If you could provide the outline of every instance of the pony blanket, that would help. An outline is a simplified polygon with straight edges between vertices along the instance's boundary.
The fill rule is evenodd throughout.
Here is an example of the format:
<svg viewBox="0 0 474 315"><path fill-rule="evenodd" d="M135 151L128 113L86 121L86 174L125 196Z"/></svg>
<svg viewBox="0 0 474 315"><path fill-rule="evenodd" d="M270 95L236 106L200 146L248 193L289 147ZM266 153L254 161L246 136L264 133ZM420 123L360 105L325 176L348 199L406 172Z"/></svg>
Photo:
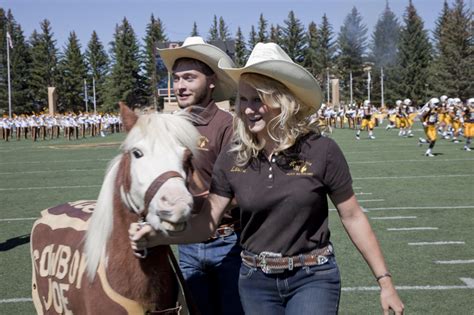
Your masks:
<svg viewBox="0 0 474 315"><path fill-rule="evenodd" d="M46 314L73 314L68 307L69 304L82 305L84 309L74 310L78 314L97 314L106 309L108 314L144 314L147 310L141 305L116 293L110 286L107 280L103 263L100 263L97 274L92 283L90 283L85 272L86 258L82 250L84 237L88 226L88 222L95 207L95 201L78 201L68 203L51 208L43 210L39 219L34 224L31 235L32 269L32 297L37 311L41 314L41 309ZM79 295L78 290L83 290Z"/></svg>

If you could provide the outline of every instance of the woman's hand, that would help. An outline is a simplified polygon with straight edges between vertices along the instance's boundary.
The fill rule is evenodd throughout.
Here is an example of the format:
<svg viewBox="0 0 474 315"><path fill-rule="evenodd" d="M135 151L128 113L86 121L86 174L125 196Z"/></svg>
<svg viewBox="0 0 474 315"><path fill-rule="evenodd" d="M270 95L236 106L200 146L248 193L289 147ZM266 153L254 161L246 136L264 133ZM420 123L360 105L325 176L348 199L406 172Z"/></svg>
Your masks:
<svg viewBox="0 0 474 315"><path fill-rule="evenodd" d="M395 315L404 315L404 305L399 297L397 292L390 279L384 279L379 280L381 288L380 299L383 310L383 314L386 315L390 314L391 309Z"/></svg>

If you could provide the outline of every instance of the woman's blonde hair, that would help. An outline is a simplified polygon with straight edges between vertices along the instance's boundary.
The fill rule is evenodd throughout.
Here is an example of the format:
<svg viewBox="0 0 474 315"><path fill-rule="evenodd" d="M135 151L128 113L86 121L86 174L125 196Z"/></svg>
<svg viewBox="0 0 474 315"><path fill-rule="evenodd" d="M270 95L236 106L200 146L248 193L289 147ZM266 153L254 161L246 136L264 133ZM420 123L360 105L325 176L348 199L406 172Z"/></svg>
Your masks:
<svg viewBox="0 0 474 315"><path fill-rule="evenodd" d="M318 120L311 116L313 111L301 102L298 99L287 87L278 81L269 77L263 75L252 73L243 73L240 79L255 89L263 103L271 108L278 108L282 111L267 124L267 131L270 137L276 142L277 146L273 152L280 152L294 145L298 137L312 132L319 133ZM238 94L236 104L236 114L234 117L234 139L230 152L237 152L236 165L243 166L247 165L252 158L257 157L258 153L264 148L266 142L259 143L256 135L250 132L240 109L240 98Z"/></svg>

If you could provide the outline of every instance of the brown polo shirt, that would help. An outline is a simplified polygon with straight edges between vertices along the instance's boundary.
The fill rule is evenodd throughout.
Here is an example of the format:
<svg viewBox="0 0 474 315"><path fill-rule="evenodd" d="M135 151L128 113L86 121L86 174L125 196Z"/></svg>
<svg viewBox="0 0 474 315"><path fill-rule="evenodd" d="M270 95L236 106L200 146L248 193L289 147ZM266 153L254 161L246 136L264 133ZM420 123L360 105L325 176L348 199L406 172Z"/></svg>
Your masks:
<svg viewBox="0 0 474 315"><path fill-rule="evenodd" d="M231 114L218 108L213 100L206 108L195 108L190 112L197 117L192 121L201 135L198 143L199 155L192 160L194 171L193 179L189 185L189 189L194 196L199 196L208 191L210 187L213 167L216 160L223 148L229 144L232 138L232 126L233 118ZM237 209L231 215L227 213L221 223L231 222L239 219L239 214ZM194 211L200 211L205 196L200 197L195 197L195 204Z"/></svg>
<svg viewBox="0 0 474 315"><path fill-rule="evenodd" d="M214 169L210 192L227 197L235 197L240 208L242 228L241 243L244 249L254 253L269 251L289 256L307 252L327 245L330 237L328 226L328 195L346 199L353 195L351 174L348 165L340 149L332 139L313 134L309 134L301 138L292 148L272 157L270 161L262 154L257 158L252 159L247 167L239 167L235 165L235 153L229 153L227 149L217 159Z"/></svg>

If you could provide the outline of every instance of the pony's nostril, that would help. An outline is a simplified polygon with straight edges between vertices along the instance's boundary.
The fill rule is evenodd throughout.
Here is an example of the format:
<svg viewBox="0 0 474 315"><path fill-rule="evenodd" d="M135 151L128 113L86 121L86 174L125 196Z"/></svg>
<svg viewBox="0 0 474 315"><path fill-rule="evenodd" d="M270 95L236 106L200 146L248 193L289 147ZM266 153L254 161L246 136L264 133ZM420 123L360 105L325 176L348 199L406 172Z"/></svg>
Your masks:
<svg viewBox="0 0 474 315"><path fill-rule="evenodd" d="M175 202L174 202L168 198L164 196L160 198L160 202L161 201L163 207L168 208L169 208L174 206Z"/></svg>

